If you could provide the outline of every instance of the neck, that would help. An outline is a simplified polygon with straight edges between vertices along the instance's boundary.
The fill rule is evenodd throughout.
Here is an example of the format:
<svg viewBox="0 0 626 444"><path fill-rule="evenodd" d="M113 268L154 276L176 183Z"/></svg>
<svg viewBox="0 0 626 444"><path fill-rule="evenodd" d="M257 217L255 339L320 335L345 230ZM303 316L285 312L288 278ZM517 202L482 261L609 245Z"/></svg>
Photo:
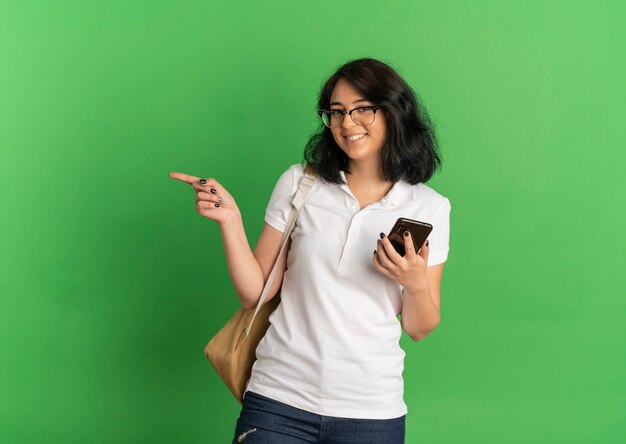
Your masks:
<svg viewBox="0 0 626 444"><path fill-rule="evenodd" d="M380 162L361 162L357 163L350 160L348 166L351 173L346 173L346 180L357 185L361 184L370 186L374 185L386 185L392 183L385 180L382 173L382 166Z"/></svg>

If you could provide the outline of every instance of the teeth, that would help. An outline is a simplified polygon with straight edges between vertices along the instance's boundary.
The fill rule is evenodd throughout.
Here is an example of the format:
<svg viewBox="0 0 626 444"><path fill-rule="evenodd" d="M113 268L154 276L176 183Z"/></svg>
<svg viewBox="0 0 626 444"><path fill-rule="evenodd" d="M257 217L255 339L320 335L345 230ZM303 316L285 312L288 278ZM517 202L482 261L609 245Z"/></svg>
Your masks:
<svg viewBox="0 0 626 444"><path fill-rule="evenodd" d="M356 135L348 137L346 138L349 140L356 140L361 138L365 136L365 134L358 134L360 135Z"/></svg>

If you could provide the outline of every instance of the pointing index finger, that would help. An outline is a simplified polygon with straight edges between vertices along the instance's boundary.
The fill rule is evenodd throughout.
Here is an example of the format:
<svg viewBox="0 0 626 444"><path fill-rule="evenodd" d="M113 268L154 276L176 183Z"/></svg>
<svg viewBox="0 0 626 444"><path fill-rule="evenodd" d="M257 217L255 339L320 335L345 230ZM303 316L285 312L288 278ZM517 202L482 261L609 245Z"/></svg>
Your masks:
<svg viewBox="0 0 626 444"><path fill-rule="evenodd" d="M189 184L193 184L193 183L198 181L200 179L197 177L193 176L182 173L176 172L172 172L168 174L169 177Z"/></svg>

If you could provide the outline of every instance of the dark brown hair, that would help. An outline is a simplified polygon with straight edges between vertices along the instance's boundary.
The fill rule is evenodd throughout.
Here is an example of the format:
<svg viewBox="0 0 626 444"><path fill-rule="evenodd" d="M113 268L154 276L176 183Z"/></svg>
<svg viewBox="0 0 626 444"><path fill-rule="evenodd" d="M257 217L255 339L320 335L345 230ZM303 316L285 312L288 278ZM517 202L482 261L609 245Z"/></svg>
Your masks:
<svg viewBox="0 0 626 444"><path fill-rule="evenodd" d="M361 58L349 61L340 67L324 84L318 98L318 109L328 109L331 95L336 83L342 78L349 82L366 99L382 107L387 123L387 137L381 152L382 170L385 180L396 182L401 179L411 184L426 182L431 178L435 171L441 169L441 161L436 138L427 113L414 91L398 73L387 64L372 58ZM320 176L327 182L341 184L340 170L347 172L347 156L336 143L330 129L320 119L318 132L310 137L305 147L303 164L307 171Z"/></svg>

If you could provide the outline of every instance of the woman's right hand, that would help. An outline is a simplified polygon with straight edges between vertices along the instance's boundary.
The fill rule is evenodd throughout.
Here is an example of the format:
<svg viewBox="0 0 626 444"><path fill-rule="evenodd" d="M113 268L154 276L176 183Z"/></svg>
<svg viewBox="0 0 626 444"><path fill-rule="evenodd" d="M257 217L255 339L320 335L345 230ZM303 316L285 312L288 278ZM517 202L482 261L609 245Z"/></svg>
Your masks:
<svg viewBox="0 0 626 444"><path fill-rule="evenodd" d="M241 217L239 210L234 199L226 189L213 178L202 179L207 183L200 183L201 178L177 172L171 172L168 176L174 179L190 184L193 188L196 194L196 212L202 216L215 221L221 226L228 223L237 217Z"/></svg>

